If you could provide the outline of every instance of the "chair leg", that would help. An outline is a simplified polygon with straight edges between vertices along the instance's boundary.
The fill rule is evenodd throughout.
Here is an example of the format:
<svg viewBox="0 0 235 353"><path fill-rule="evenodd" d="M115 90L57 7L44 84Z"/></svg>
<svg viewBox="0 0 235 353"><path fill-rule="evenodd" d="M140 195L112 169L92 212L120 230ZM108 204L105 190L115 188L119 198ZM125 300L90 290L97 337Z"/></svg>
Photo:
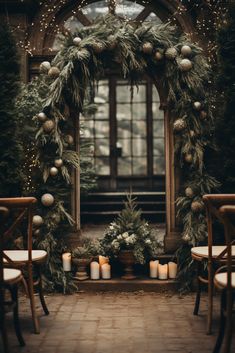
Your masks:
<svg viewBox="0 0 235 353"><path fill-rule="evenodd" d="M33 275L32 264L29 264L28 269L28 288L30 303L31 307L32 319L33 319L34 331L35 334L39 334L40 332L39 322L38 319L36 311L35 299L34 294L34 290Z"/></svg>
<svg viewBox="0 0 235 353"><path fill-rule="evenodd" d="M232 336L232 316L233 300L231 292L228 289L227 293L226 302L226 309L225 307L226 313L226 319L224 337L224 342L223 353L228 353L230 352Z"/></svg>
<svg viewBox="0 0 235 353"><path fill-rule="evenodd" d="M214 353L219 353L223 340L224 336L225 328L226 321L224 313L226 302L226 295L225 291L222 291L221 296L220 314L220 323L219 330L215 346L213 352Z"/></svg>
<svg viewBox="0 0 235 353"><path fill-rule="evenodd" d="M14 316L14 324L16 335L18 339L19 343L21 346L25 346L25 342L22 336L20 325L19 317L18 304L18 289L17 285L16 285L12 287L11 290L12 299L14 303L13 318Z"/></svg>
<svg viewBox="0 0 235 353"><path fill-rule="evenodd" d="M3 352L5 353L9 353L8 343L7 334L6 328L4 322L0 324L2 325L1 328L1 332L3 347Z"/></svg>
<svg viewBox="0 0 235 353"><path fill-rule="evenodd" d="M38 285L39 295L42 307L44 311L45 315L49 315L49 311L46 304L43 292L42 284L41 269L42 268L38 267L38 271L39 281Z"/></svg>
<svg viewBox="0 0 235 353"><path fill-rule="evenodd" d="M195 302L193 314L196 315L198 315L199 308L200 306L201 290L201 282L199 278L200 272L200 265L201 264L197 263L197 289Z"/></svg>
<svg viewBox="0 0 235 353"><path fill-rule="evenodd" d="M208 263L208 306L207 323L207 335L210 335L212 332L212 322L213 304L213 277L212 268Z"/></svg>

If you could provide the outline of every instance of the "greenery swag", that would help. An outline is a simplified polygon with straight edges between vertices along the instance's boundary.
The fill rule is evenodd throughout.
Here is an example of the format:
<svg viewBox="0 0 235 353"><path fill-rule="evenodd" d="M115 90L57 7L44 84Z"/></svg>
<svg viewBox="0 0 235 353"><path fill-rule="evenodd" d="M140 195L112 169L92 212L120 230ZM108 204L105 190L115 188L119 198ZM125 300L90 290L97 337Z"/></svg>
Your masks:
<svg viewBox="0 0 235 353"><path fill-rule="evenodd" d="M130 79L130 86L137 85L143 74L148 74L154 82L159 81L164 88L168 95L167 102L172 118L172 124L175 135L176 163L181 166L183 179L186 183L182 189L182 196L177 199L178 216L183 226L183 240L192 246L206 239L206 227L202 199L202 195L210 192L218 186L216 180L207 173L204 161L204 152L211 144L211 128L213 124L212 112L209 100L210 82L210 71L201 49L170 24L154 25L143 23L138 25L129 23L114 16L108 15L97 20L93 25L80 29L74 34L67 31L61 35L62 47L52 62L43 62L40 67L42 72L42 76L49 81L49 88L41 110L37 115L38 129L36 137L37 158L40 164L41 174L41 182L38 187L37 194L39 201L38 213L44 220L37 242L39 247L44 248L49 252L49 264L48 268L54 283L60 284L65 282L61 267L61 255L57 250L58 241L63 238L65 234L60 225L67 222L72 225L73 221L67 210L70 206L69 198L65 196L64 189L70 183L72 168L79 167L79 156L74 147L72 120L69 115L76 113L77 119L84 107L84 102L92 99L96 81L103 77L106 69L115 69L125 78Z"/></svg>

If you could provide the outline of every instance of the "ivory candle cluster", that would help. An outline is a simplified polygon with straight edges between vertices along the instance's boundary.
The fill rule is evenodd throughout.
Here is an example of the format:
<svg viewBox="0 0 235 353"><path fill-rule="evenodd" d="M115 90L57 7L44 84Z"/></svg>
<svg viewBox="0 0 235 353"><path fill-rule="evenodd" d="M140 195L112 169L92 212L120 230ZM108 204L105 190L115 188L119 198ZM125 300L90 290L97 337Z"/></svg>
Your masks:
<svg viewBox="0 0 235 353"><path fill-rule="evenodd" d="M103 279L111 279L111 267L109 263L109 258L103 256L99 256L99 263L96 261L91 262L90 267L90 278L94 280L96 280L100 279L100 276Z"/></svg>
<svg viewBox="0 0 235 353"><path fill-rule="evenodd" d="M149 268L150 278L167 279L175 279L177 274L177 264L173 262L168 262L168 264L163 264L163 265L159 263L159 260L154 260L156 261L150 261L149 266Z"/></svg>

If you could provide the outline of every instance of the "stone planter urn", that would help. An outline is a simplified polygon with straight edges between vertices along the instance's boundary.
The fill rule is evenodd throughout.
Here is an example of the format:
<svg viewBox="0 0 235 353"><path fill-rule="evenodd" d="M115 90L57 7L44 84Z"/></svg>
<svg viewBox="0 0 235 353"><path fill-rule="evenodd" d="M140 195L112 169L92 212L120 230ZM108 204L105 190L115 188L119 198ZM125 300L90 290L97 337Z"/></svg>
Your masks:
<svg viewBox="0 0 235 353"><path fill-rule="evenodd" d="M119 261L124 265L124 275L120 278L127 280L131 280L136 278L136 276L134 276L133 270L133 266L135 263L135 258L132 250L121 250L118 256Z"/></svg>
<svg viewBox="0 0 235 353"><path fill-rule="evenodd" d="M92 258L72 258L72 261L75 266L77 266L77 270L75 274L75 278L80 281L83 281L89 279L89 276L87 272L87 267L92 260Z"/></svg>

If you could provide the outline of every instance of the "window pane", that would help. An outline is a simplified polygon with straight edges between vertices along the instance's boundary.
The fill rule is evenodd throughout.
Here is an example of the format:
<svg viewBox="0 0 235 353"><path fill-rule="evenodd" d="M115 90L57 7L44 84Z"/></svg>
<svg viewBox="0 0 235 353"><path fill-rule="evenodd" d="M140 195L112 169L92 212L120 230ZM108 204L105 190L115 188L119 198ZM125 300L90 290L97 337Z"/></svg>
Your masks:
<svg viewBox="0 0 235 353"><path fill-rule="evenodd" d="M120 15L118 16L126 17L129 19L135 19L138 15L144 8L145 7L141 5L136 3L136 2L124 0L117 0L116 3L117 3L116 10L116 14Z"/></svg>
<svg viewBox="0 0 235 353"><path fill-rule="evenodd" d="M164 157L155 157L154 160L154 174L157 175L164 175L165 173L165 161Z"/></svg>
<svg viewBox="0 0 235 353"><path fill-rule="evenodd" d="M155 102L160 102L160 99L159 94L155 86L153 84L152 89L152 101Z"/></svg>
<svg viewBox="0 0 235 353"><path fill-rule="evenodd" d="M109 89L108 82L107 80L103 80L98 82L98 87L95 91L95 103L105 103L109 101Z"/></svg>
<svg viewBox="0 0 235 353"><path fill-rule="evenodd" d="M129 120L119 120L117 121L118 129L118 139L121 138L127 138L131 137L131 121Z"/></svg>
<svg viewBox="0 0 235 353"><path fill-rule="evenodd" d="M131 156L131 139L119 139L117 143L117 145L121 147L122 149L122 156Z"/></svg>
<svg viewBox="0 0 235 353"><path fill-rule="evenodd" d="M133 175L146 175L147 173L147 163L146 158L133 158Z"/></svg>
<svg viewBox="0 0 235 353"><path fill-rule="evenodd" d="M134 120L145 120L146 118L146 104L144 103L133 103L131 108L131 104L125 103L127 104L117 104L117 118L118 120L125 119L130 119L132 118Z"/></svg>
<svg viewBox="0 0 235 353"><path fill-rule="evenodd" d="M104 119L108 120L109 118L109 104L97 104L97 111L94 118L97 120L101 120L100 119L104 120Z"/></svg>
<svg viewBox="0 0 235 353"><path fill-rule="evenodd" d="M144 139L133 139L132 143L133 155L134 156L146 156L147 154L147 149L146 140Z"/></svg>
<svg viewBox="0 0 235 353"><path fill-rule="evenodd" d="M125 119L131 120L131 109L130 104L117 104L116 109L117 107L117 120L121 120L123 119L127 120Z"/></svg>
<svg viewBox="0 0 235 353"><path fill-rule="evenodd" d="M87 138L93 137L94 135L94 121L92 120L88 120L84 119L82 125L81 132L81 136Z"/></svg>
<svg viewBox="0 0 235 353"><path fill-rule="evenodd" d="M164 139L154 139L154 150L153 152L154 156L164 156Z"/></svg>
<svg viewBox="0 0 235 353"><path fill-rule="evenodd" d="M110 152L109 143L109 139L96 139L95 142L95 156L109 156Z"/></svg>
<svg viewBox="0 0 235 353"><path fill-rule="evenodd" d="M131 88L128 84L127 82L122 81L118 81L117 84L117 102L120 103L124 103L131 102ZM133 102L145 102L146 100L146 86L144 85L139 85L139 87L138 88L134 86L133 89L134 90L133 97Z"/></svg>
<svg viewBox="0 0 235 353"><path fill-rule="evenodd" d="M109 123L106 121L95 121L95 135L97 139L97 137L101 138L99 137L104 137L109 138Z"/></svg>
<svg viewBox="0 0 235 353"><path fill-rule="evenodd" d="M164 119L164 111L159 109L160 107L159 103L153 103L152 106L153 115L153 119Z"/></svg>
<svg viewBox="0 0 235 353"><path fill-rule="evenodd" d="M131 158L118 158L118 175L121 176L131 175L132 174L131 169Z"/></svg>
<svg viewBox="0 0 235 353"><path fill-rule="evenodd" d="M146 121L141 120L139 121L133 121L132 128L133 133L133 137L138 137L136 136L145 137L146 135Z"/></svg>
<svg viewBox="0 0 235 353"><path fill-rule="evenodd" d="M154 137L164 137L164 120L154 120L153 123L153 133Z"/></svg>
<svg viewBox="0 0 235 353"><path fill-rule="evenodd" d="M149 16L144 20L147 21L148 21L155 25L157 24L161 24L162 22L160 18L158 17L157 16L154 12L151 12Z"/></svg>
<svg viewBox="0 0 235 353"><path fill-rule="evenodd" d="M106 158L104 157L102 158L96 158L95 161L95 165L96 173L99 175L108 175L110 174L109 159L110 158Z"/></svg>
<svg viewBox="0 0 235 353"><path fill-rule="evenodd" d="M97 1L93 3L86 6L82 8L82 12L92 21L98 16L103 15L108 13L108 9L107 2L105 1Z"/></svg>
<svg viewBox="0 0 235 353"><path fill-rule="evenodd" d="M74 16L72 16L68 18L64 23L64 27L69 30L73 33L78 29L84 26L83 25L75 16Z"/></svg>

